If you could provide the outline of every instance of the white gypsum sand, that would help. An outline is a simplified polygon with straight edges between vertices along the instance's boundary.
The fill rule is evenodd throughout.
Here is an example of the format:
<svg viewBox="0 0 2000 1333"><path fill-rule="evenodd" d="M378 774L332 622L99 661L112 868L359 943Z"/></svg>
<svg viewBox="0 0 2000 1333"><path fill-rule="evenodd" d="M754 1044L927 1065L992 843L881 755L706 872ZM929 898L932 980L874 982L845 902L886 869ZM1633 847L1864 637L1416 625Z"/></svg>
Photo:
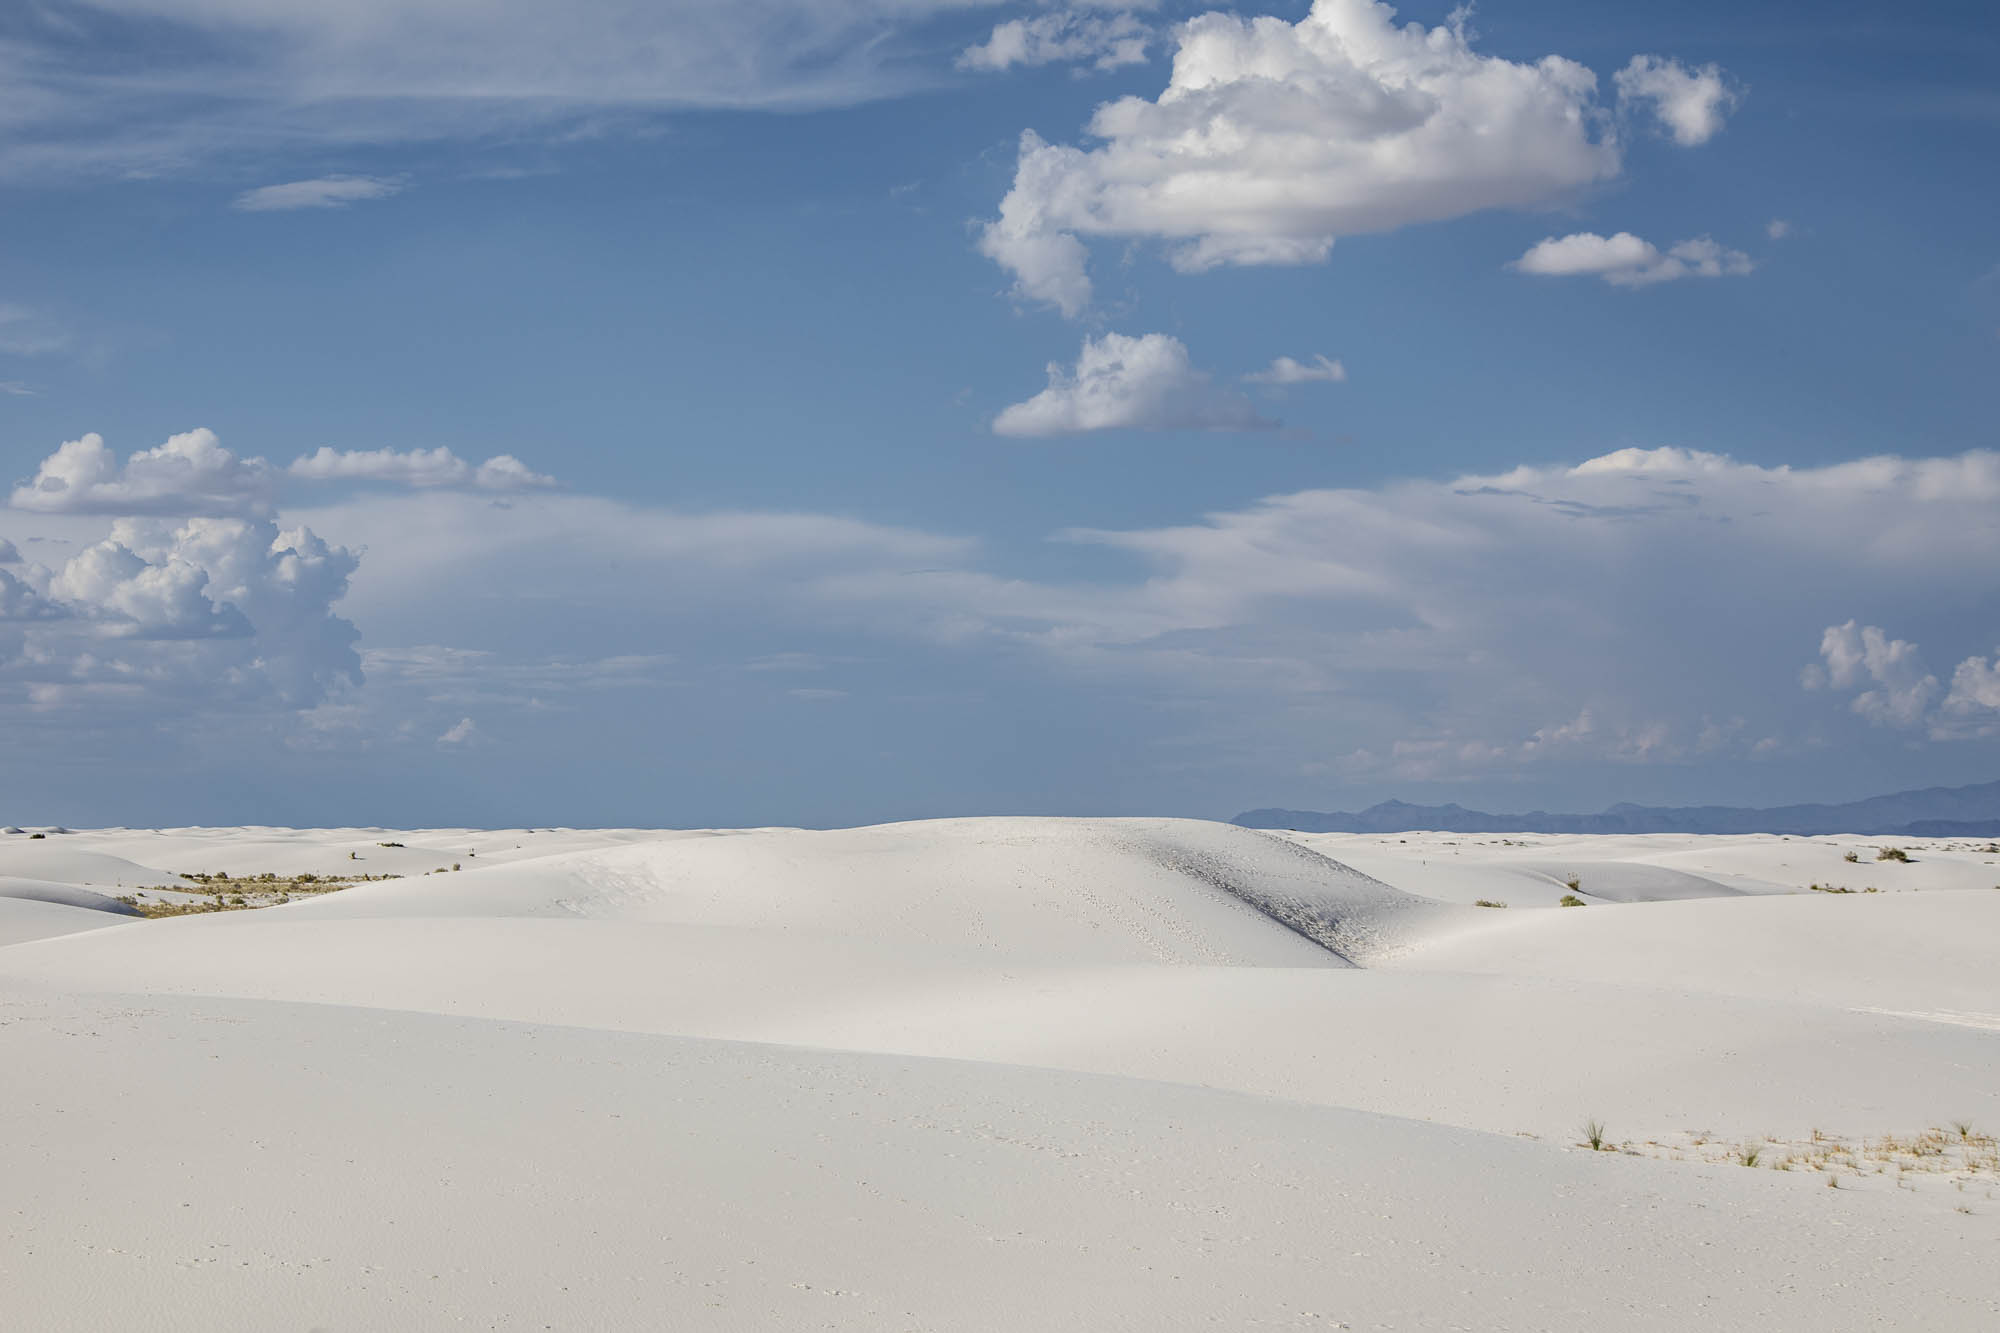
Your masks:
<svg viewBox="0 0 2000 1333"><path fill-rule="evenodd" d="M836 831L111 830L0 838L0 1058L21 1095L5 1102L6 1229L0 1283L31 1328L1130 1328L1987 1328L2000 1318L2000 1164L1981 1156L2000 1120L2000 872L1981 843L1903 842L1910 862L1875 862L1877 839L1266 834L1198 821L978 819ZM262 909L133 921L115 899L184 875L401 875ZM1617 1153L1578 1148L1590 1119Z"/></svg>

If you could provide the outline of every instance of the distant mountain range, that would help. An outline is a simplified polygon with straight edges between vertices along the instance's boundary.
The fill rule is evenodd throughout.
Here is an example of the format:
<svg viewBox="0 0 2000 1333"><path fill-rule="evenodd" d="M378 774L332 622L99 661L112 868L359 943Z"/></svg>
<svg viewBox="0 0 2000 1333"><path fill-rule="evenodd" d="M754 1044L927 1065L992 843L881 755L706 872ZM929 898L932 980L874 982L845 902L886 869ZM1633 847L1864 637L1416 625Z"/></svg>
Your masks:
<svg viewBox="0 0 2000 1333"><path fill-rule="evenodd" d="M1389 833L1419 831L1474 833L1619 834L1660 833L1734 834L1767 833L1812 836L1845 833L1879 836L2000 838L2000 781L1952 788L1937 787L1876 797L1844 804L1811 804L1762 809L1720 806L1661 808L1619 803L1598 814L1565 814L1536 811L1523 814L1491 814L1452 804L1426 807L1392 799L1354 813L1259 809L1236 816L1232 822L1243 827L1321 832Z"/></svg>

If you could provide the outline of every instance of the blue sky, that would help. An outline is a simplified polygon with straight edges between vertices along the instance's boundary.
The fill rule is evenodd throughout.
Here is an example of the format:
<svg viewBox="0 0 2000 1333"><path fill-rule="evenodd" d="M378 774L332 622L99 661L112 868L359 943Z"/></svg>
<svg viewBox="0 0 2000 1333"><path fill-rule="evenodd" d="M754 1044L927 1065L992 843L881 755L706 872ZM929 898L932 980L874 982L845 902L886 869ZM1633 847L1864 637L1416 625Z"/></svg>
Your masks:
<svg viewBox="0 0 2000 1333"><path fill-rule="evenodd" d="M1455 19L1444 5L971 4L965 0L773 0L690 4L365 1L320 14L269 0L111 0L27 5L0 22L0 439L12 500L0 513L0 796L18 822L830 824L969 812L1229 814L1249 806L1350 807L1392 795L1503 808L1599 808L1615 800L1778 803L1992 778L2000 744L1999 460L2000 244L1994 233L2000 37L1983 6L1490 4Z"/></svg>

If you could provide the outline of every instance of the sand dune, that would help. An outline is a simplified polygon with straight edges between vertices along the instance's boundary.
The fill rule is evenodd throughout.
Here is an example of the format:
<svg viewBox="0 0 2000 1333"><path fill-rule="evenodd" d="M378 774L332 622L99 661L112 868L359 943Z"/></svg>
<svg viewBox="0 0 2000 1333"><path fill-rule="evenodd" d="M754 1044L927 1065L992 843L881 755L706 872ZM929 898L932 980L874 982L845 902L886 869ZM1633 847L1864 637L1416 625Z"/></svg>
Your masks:
<svg viewBox="0 0 2000 1333"><path fill-rule="evenodd" d="M613 1326L668 1309L686 1326L761 1328L1451 1327L1985 1327L2000 1311L1985 1269L2000 1235L2000 1180L1858 1173L1831 1191L1819 1174L1636 1159L1574 1148L1585 1118L1661 1158L1714 1141L1906 1134L1947 1121L2000 1125L2000 892L1967 888L1982 852L1913 847L1892 892L1788 892L1793 863L1847 867L1839 840L1362 840L1350 866L1332 835L1283 837L1197 821L979 819L824 832L114 830L0 845L0 866L102 903L135 873L405 874L281 907L122 924L103 910L0 896L1 978L0 1052L36 1097L10 1107L4 1168L33 1201L10 1222L6 1276L47 1327L272 1327L259 1312L293 1310L302 1327ZM1507 911L1469 905L1502 881L1516 887ZM1549 908L1571 877L1593 905Z"/></svg>

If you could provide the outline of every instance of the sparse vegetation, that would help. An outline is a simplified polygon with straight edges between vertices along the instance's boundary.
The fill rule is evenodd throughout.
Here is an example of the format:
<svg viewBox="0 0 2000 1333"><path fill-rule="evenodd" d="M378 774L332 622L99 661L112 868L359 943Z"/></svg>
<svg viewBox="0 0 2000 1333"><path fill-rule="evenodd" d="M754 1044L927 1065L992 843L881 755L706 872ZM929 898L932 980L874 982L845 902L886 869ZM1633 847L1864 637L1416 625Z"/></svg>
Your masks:
<svg viewBox="0 0 2000 1333"><path fill-rule="evenodd" d="M1475 906L1483 908L1490 908L1503 909L1507 907L1507 903L1503 901L1487 899L1482 898L1475 901Z"/></svg>
<svg viewBox="0 0 2000 1333"><path fill-rule="evenodd" d="M398 878L389 874L322 878L310 872L285 877L272 872L234 877L224 872L182 872L178 877L186 883L175 885L145 886L116 898L148 918L176 917L226 911L249 910L285 904L301 898L339 891L358 883Z"/></svg>
<svg viewBox="0 0 2000 1333"><path fill-rule="evenodd" d="M1586 905L1583 899L1572 893L1563 896L1559 901L1558 905L1562 907L1582 907Z"/></svg>
<svg viewBox="0 0 2000 1333"><path fill-rule="evenodd" d="M47 835L41 832L36 832L29 835L29 840L40 840L45 839Z"/></svg>
<svg viewBox="0 0 2000 1333"><path fill-rule="evenodd" d="M1578 892L1581 886L1581 881L1580 876L1573 875L1564 881L1565 887L1573 893Z"/></svg>
<svg viewBox="0 0 2000 1333"><path fill-rule="evenodd" d="M379 842L377 846L384 848L403 848L405 845L397 841Z"/></svg>
<svg viewBox="0 0 2000 1333"><path fill-rule="evenodd" d="M1584 1144L1594 1151L1607 1151L1607 1145L1605 1134L1605 1127L1602 1122L1594 1118L1586 1119L1583 1129Z"/></svg>
<svg viewBox="0 0 2000 1333"><path fill-rule="evenodd" d="M1858 863L1859 859L1858 851L1849 850L1843 853L1843 860L1849 863Z"/></svg>
<svg viewBox="0 0 2000 1333"><path fill-rule="evenodd" d="M1659 1158L1768 1167L1783 1171L1812 1171L1823 1175L1829 1188L1893 1186L1913 1190L1926 1183L1955 1190L1982 1189L1989 1200L2000 1183L2000 1138L1978 1131L1969 1121L1955 1121L1917 1134L1845 1139L1815 1128L1808 1139L1715 1140L1705 1133L1629 1142L1618 1147L1619 1152Z"/></svg>

